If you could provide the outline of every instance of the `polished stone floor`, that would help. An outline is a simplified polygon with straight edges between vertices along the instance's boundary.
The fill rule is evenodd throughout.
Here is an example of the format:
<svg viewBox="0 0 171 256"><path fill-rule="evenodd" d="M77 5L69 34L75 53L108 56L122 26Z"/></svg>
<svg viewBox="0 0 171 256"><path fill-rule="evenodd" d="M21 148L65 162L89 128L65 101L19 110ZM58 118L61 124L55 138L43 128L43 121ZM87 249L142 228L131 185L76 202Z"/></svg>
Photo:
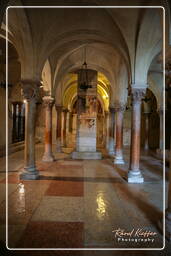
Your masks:
<svg viewBox="0 0 171 256"><path fill-rule="evenodd" d="M69 154L59 153L55 153L56 161L52 163L44 163L40 160L43 154L43 144L36 145L37 162L37 166L40 173L40 179L35 181L23 181L18 178L23 166L23 151L14 153L9 156L8 189L8 246L11 248L109 248L159 248L163 247L162 231L158 229L157 224L158 219L162 218L163 196L163 189L162 176L163 170L161 161L142 153L141 160L141 169L145 180L144 184L128 184L126 180L128 165L129 154L127 149L124 150L125 165L113 166L112 159L103 152L104 158L101 160L72 160ZM5 241L5 219L6 215L5 200L5 163L4 158L0 158L0 209L2 213L0 216L0 237L1 241ZM155 232L156 234L147 239L139 240L134 239L123 241L118 239L115 235L117 229L123 229L128 232L134 229L133 234L139 229ZM99 251L79 251L71 253L56 251L54 255L115 255L115 252L109 251ZM154 255L160 255L161 251L156 251ZM120 251L117 255L123 255L124 251ZM42 255L39 250L35 255ZM141 250L138 255L144 255ZM129 251L129 255L136 255ZM18 252L14 255L23 255ZM52 255L50 250L47 255ZM125 236L122 238L129 238Z"/></svg>

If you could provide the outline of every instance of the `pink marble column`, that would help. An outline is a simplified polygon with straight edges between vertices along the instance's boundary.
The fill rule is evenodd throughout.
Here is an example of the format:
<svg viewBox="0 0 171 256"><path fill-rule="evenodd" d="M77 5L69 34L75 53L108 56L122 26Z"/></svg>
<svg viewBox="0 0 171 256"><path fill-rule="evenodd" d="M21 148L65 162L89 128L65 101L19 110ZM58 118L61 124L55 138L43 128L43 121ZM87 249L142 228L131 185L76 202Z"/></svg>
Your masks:
<svg viewBox="0 0 171 256"><path fill-rule="evenodd" d="M145 133L144 148L145 150L149 150L149 121L150 113L143 113L145 118Z"/></svg>
<svg viewBox="0 0 171 256"><path fill-rule="evenodd" d="M62 135L62 145L65 149L66 145L66 136L67 128L66 130L67 126L67 114L68 110L67 109L63 109L62 113L63 111L63 120Z"/></svg>
<svg viewBox="0 0 171 256"><path fill-rule="evenodd" d="M131 183L142 183L144 182L144 178L142 176L141 172L139 168L140 156L140 137L141 117L141 103L142 99L145 95L145 93L146 89L134 89L133 87L132 92L132 119L131 136L131 140L130 159L130 169L128 173L128 182Z"/></svg>
<svg viewBox="0 0 171 256"><path fill-rule="evenodd" d="M57 113L57 117L56 132L56 136L57 148L57 152L61 152L62 139L61 134L62 136L61 132L62 118L62 107L61 105L57 105L55 106Z"/></svg>
<svg viewBox="0 0 171 256"><path fill-rule="evenodd" d="M109 145L108 150L110 155L114 155L114 145L115 141L114 136L114 131L115 115L115 108L111 107L108 109L110 110L109 125Z"/></svg>
<svg viewBox="0 0 171 256"><path fill-rule="evenodd" d="M160 121L160 132L159 145L159 149L157 149L157 153L160 155L164 154L163 153L163 109L161 106L158 110Z"/></svg>
<svg viewBox="0 0 171 256"><path fill-rule="evenodd" d="M24 169L20 176L21 179L26 180L32 180L37 179L39 175L35 164L35 132L36 112L36 104L38 101L40 96L39 93L39 82L29 81L30 80L25 80L21 82L22 88L22 93L26 103L25 104L25 142L24 163Z"/></svg>
<svg viewBox="0 0 171 256"><path fill-rule="evenodd" d="M52 108L54 103L54 99L52 97L48 96L44 96L43 99L43 104L45 108L45 149L44 154L42 160L42 161L46 162L50 162L54 161L54 157L52 151Z"/></svg>
<svg viewBox="0 0 171 256"><path fill-rule="evenodd" d="M108 152L109 149L109 112L107 111L105 111L105 147Z"/></svg>
<svg viewBox="0 0 171 256"><path fill-rule="evenodd" d="M116 131L116 140L115 149L114 164L124 164L123 155L123 114L125 109L124 105L120 104L115 106L116 117L115 121Z"/></svg>

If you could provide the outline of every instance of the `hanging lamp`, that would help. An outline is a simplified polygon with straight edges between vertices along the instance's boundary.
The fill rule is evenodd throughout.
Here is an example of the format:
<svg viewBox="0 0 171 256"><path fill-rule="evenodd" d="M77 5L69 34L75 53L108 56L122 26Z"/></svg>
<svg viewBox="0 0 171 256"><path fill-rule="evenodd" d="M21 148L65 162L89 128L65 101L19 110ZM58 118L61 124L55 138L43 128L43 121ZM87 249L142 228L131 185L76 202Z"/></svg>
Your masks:
<svg viewBox="0 0 171 256"><path fill-rule="evenodd" d="M84 61L82 65L82 67L80 71L80 83L79 87L80 89L85 91L89 88L92 88L92 85L89 84L88 73L87 65L86 60L86 48L85 46L84 53Z"/></svg>

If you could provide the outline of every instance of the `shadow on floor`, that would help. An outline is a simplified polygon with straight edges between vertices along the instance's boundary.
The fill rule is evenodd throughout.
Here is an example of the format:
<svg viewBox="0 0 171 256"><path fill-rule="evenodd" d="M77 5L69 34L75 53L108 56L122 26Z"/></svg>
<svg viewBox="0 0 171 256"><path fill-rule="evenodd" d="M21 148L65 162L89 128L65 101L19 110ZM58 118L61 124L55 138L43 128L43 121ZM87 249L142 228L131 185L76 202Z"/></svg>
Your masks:
<svg viewBox="0 0 171 256"><path fill-rule="evenodd" d="M51 180L66 181L83 182L93 182L110 183L126 183L126 181L121 178L116 178L118 177L114 178L110 177L111 178L99 177L94 177L96 178L92 177L67 177L63 176L65 177L53 176L46 176L40 175L39 178L39 180Z"/></svg>

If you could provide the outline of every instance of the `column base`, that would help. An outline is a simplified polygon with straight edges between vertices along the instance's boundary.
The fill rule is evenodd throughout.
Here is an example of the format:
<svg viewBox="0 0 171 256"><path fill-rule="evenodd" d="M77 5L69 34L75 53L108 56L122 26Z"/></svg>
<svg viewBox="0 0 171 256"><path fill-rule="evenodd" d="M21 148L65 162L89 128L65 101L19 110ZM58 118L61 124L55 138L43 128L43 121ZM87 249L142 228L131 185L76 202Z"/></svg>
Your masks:
<svg viewBox="0 0 171 256"><path fill-rule="evenodd" d="M109 151L108 154L114 156L115 154L115 152L113 151Z"/></svg>
<svg viewBox="0 0 171 256"><path fill-rule="evenodd" d="M20 175L20 179L23 180L35 180L39 178L39 174L38 169L37 171L35 167L31 167L33 168L24 168L24 170Z"/></svg>
<svg viewBox="0 0 171 256"><path fill-rule="evenodd" d="M144 179L140 171L136 171L130 170L128 173L128 183L143 183L144 181Z"/></svg>
<svg viewBox="0 0 171 256"><path fill-rule="evenodd" d="M125 163L122 156L115 156L114 159L114 164L125 164Z"/></svg>
<svg viewBox="0 0 171 256"><path fill-rule="evenodd" d="M44 155L42 159L43 162L53 162L55 159L53 155L49 155L45 154Z"/></svg>

